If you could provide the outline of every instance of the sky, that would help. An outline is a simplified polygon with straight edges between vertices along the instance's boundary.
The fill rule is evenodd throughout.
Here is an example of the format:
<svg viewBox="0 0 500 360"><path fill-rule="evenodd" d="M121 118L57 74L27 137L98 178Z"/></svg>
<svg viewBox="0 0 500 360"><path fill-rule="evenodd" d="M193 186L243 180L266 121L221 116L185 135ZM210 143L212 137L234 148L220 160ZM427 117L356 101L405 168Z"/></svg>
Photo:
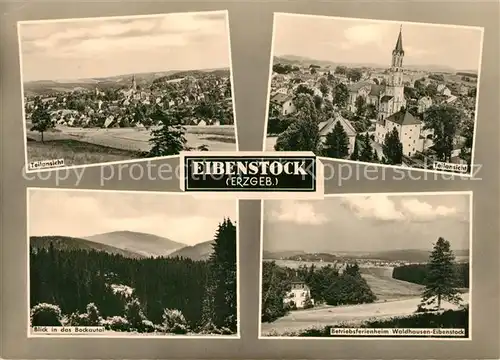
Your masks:
<svg viewBox="0 0 500 360"><path fill-rule="evenodd" d="M135 73L158 72L172 70L192 70L230 67L229 41L226 12L213 12L168 14L145 17L131 17L97 18L89 20L49 21L20 22L19 27L23 81L46 80L57 80L115 76Z"/></svg>
<svg viewBox="0 0 500 360"><path fill-rule="evenodd" d="M393 195L375 194L377 195L351 195L340 197L327 197L323 200L305 201L281 200L269 200L264 202L264 251L283 251L287 250L311 252L330 252L355 251L368 252L407 249L430 250L440 236L451 242L452 249L459 250L469 249L469 194Z"/></svg>
<svg viewBox="0 0 500 360"><path fill-rule="evenodd" d="M291 55L302 56L317 60L325 60L340 63L370 63L390 66L392 53L396 43L400 28L402 25L403 45L405 53L403 65L436 65L452 67L457 70L479 70L481 40L482 32L478 29L422 24L412 24L386 21L382 22L366 20L333 18L313 16L297 16L278 13L275 17L274 44L274 56Z"/></svg>
<svg viewBox="0 0 500 360"><path fill-rule="evenodd" d="M228 216L233 222L237 222L237 202L233 200L218 200L196 199L190 196L172 194L150 193L112 192L57 190L34 189L29 191L29 236L57 235L75 237L82 237L109 232L126 230L146 233L164 237L188 245L194 245L201 242L213 240L218 224Z"/></svg>

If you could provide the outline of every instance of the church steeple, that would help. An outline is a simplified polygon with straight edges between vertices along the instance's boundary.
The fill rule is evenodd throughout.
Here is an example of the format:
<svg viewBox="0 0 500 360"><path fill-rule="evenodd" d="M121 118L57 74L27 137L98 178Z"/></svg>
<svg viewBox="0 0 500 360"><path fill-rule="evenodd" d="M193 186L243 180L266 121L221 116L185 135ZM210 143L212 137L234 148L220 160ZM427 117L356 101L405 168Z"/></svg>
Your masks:
<svg viewBox="0 0 500 360"><path fill-rule="evenodd" d="M397 41L395 47L393 51L393 55L397 55L396 54L400 55L404 55L403 45L402 34L402 26L401 24Z"/></svg>
<svg viewBox="0 0 500 360"><path fill-rule="evenodd" d="M135 73L132 78L132 89L135 91L137 88L136 80L135 75Z"/></svg>

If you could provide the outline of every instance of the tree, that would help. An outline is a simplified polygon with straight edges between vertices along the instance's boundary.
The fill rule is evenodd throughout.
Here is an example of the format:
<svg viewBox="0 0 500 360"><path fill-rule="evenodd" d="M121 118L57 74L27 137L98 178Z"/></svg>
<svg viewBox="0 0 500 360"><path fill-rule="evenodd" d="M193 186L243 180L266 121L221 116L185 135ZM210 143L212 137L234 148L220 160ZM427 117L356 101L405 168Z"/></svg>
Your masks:
<svg viewBox="0 0 500 360"><path fill-rule="evenodd" d="M50 114L48 110L44 104L39 100L35 100L35 105L36 107L31 116L32 125L30 129L32 131L38 131L41 135L41 141L44 142L44 133L49 129L54 127L55 125L51 118Z"/></svg>
<svg viewBox="0 0 500 360"><path fill-rule="evenodd" d="M344 75L347 73L347 68L344 66L340 66L340 65L336 67L334 72L335 74Z"/></svg>
<svg viewBox="0 0 500 360"><path fill-rule="evenodd" d="M215 235L213 246L213 252L209 258L210 270L210 276L206 294L205 296L208 307L204 309L211 316L206 316L204 320L205 325L212 323L218 328L226 328L235 333L237 325L236 298L236 286L237 280L236 271L236 227L230 219L225 219L219 225Z"/></svg>
<svg viewBox="0 0 500 360"><path fill-rule="evenodd" d="M428 129L432 129L434 133L433 137L434 145L433 147L437 154L438 160L446 162L450 160L458 127L462 118L463 114L461 110L450 105L446 104L440 104L429 107L424 114L424 130Z"/></svg>
<svg viewBox="0 0 500 360"><path fill-rule="evenodd" d="M346 106L349 98L349 91L346 85L342 83L340 83L335 86L333 99L333 103L341 108Z"/></svg>
<svg viewBox="0 0 500 360"><path fill-rule="evenodd" d="M357 82L361 79L362 75L362 71L360 69L354 68L352 69L348 69L346 75L352 82Z"/></svg>
<svg viewBox="0 0 500 360"><path fill-rule="evenodd" d="M356 140L354 146L353 152L352 153L350 157L350 159L355 161L359 159L359 147L357 139Z"/></svg>
<svg viewBox="0 0 500 360"><path fill-rule="evenodd" d="M185 133L185 128L178 123L174 123L172 117L165 113L161 108L157 107L155 113L151 116L154 121L161 123L160 128L154 129L151 133L150 143L153 145L147 157L154 157L172 155L176 155L185 149L187 141L184 135Z"/></svg>
<svg viewBox="0 0 500 360"><path fill-rule="evenodd" d="M133 299L128 303L126 304L125 311L125 318L129 323L131 328L140 331L142 330L143 322L146 318L143 312L142 307L138 299Z"/></svg>
<svg viewBox="0 0 500 360"><path fill-rule="evenodd" d="M363 147L360 154L359 159L359 161L366 162L371 162L373 159L373 151L370 139L367 133L366 135L362 135L360 136L362 139L363 143Z"/></svg>
<svg viewBox="0 0 500 360"><path fill-rule="evenodd" d="M341 121L337 121L332 131L326 135L324 146L324 152L325 156L334 158L338 158L342 159L348 156L349 152L349 140L348 136L340 122Z"/></svg>
<svg viewBox="0 0 500 360"><path fill-rule="evenodd" d="M439 237L430 255L430 260L427 266L428 270L425 288L421 298L424 305L430 305L437 302L437 308L439 311L443 300L455 304L459 304L462 300L460 296L460 292L457 287L458 279L456 270L455 257L450 247L450 243L442 237Z"/></svg>
<svg viewBox="0 0 500 360"><path fill-rule="evenodd" d="M365 106L366 102L364 98L362 96L358 96L356 99L355 103L356 109L356 114L358 117L362 117L364 115L365 111Z"/></svg>
<svg viewBox="0 0 500 360"><path fill-rule="evenodd" d="M314 306L313 302L309 293L307 293L305 297L304 303L303 306L304 309L308 309L313 307Z"/></svg>
<svg viewBox="0 0 500 360"><path fill-rule="evenodd" d="M403 145L400 140L398 130L394 127L393 130L385 135L384 142L382 147L385 160L387 164L394 165L398 165L402 163L403 149Z"/></svg>
<svg viewBox="0 0 500 360"><path fill-rule="evenodd" d="M312 96L314 96L314 90L303 84L301 84L296 88L295 93L296 97L297 96L300 94L308 94Z"/></svg>
<svg viewBox="0 0 500 360"><path fill-rule="evenodd" d="M329 90L328 86L325 82L321 82L319 88L319 89L323 96L324 97L328 94Z"/></svg>
<svg viewBox="0 0 500 360"><path fill-rule="evenodd" d="M287 129L278 136L275 146L275 151L311 151L317 154L320 150L320 135L318 126L316 122L309 120L297 119L289 125Z"/></svg>

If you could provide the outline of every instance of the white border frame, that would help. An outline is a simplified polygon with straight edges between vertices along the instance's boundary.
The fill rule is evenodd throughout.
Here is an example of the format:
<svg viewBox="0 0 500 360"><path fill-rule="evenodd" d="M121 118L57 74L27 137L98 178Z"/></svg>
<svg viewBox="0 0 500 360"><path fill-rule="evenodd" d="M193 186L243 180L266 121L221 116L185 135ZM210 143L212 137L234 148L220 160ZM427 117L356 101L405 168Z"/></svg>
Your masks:
<svg viewBox="0 0 500 360"><path fill-rule="evenodd" d="M25 158L24 170L27 174L31 173L48 172L101 166L106 165L112 165L132 163L140 163L155 160L165 160L179 157L181 155L172 155L149 158L142 158L119 161L114 161L101 163L64 166L41 169L29 170L28 147L26 124L25 103L25 96L23 76L23 62L21 32L21 26L24 24L48 23L92 21L130 19L139 19L169 16L193 14L225 14L225 19L228 45L229 63L229 77L231 84L231 93L234 124L234 133L236 144L236 152L239 152L239 143L237 127L236 105L233 69L232 52L229 19L229 11L227 10L214 10L186 12L177 12L158 14L134 15L111 16L57 19L30 20L16 21L18 47L21 95L22 107L22 115L24 151L24 160Z"/></svg>
<svg viewBox="0 0 500 360"><path fill-rule="evenodd" d="M111 190L77 189L64 188L26 187L26 209L27 217L26 228L27 234L26 234L27 288L27 295L26 299L27 303L27 327L26 329L28 338L48 338L52 339L65 338L80 338L127 339L159 339L163 340L190 339L233 340L241 339L240 283L241 282L240 259L240 224L239 201L234 199L236 210L236 219L232 221L235 223L237 232L236 237L236 296L237 332L233 335L192 335L188 336L184 335L149 335L146 333L143 335L135 335L124 333L117 335L73 335L43 334L35 335L31 334L30 313L31 312L30 295L31 286L30 279L30 214L30 191L34 190L38 191L67 192L108 193L142 194L146 195L157 194L160 196L177 196L192 197L192 195L180 192L167 192L145 191Z"/></svg>
<svg viewBox="0 0 500 360"><path fill-rule="evenodd" d="M211 157L271 157L281 159L285 159L289 157L297 158L302 157L314 157L315 164L316 176L314 180L316 188L314 192L308 192L292 190L284 191L221 191L217 190L207 191L198 191L194 190L186 192L196 197L213 198L232 198L252 200L271 199L322 199L324 196L324 166L320 159L311 152L265 152L255 151L227 152L209 152L189 151L180 153L180 167L179 178L181 191L185 192L185 186L184 181L186 176L185 167L185 156L191 156L209 159Z"/></svg>
<svg viewBox="0 0 500 360"><path fill-rule="evenodd" d="M275 44L276 16L304 17L311 17L321 19L325 19L345 21L355 20L360 21L380 23L394 23L425 26L445 27L481 30L480 52L479 56L478 73L474 118L474 130L472 147L471 152L471 158L470 173L451 172L428 169L424 169L409 167L373 163L326 157L318 157L318 159L343 162L348 163L364 165L373 165L381 167L411 171L415 171L457 176L461 177L474 178L475 172L474 162L475 148L477 137L477 124L479 109L480 85L482 62L484 38L484 27L476 26L456 25L405 21L372 19L366 18L345 17L295 13L275 12L273 15L273 22L270 60L266 104L264 131L262 147L263 151L266 151L266 145L271 89L271 85L273 73L274 48Z"/></svg>
<svg viewBox="0 0 500 360"><path fill-rule="evenodd" d="M468 328L469 336L465 338L416 337L407 337L403 336L397 337L372 336L354 337L346 336L338 337L310 337L288 336L262 336L262 323L261 319L262 309L262 290L264 230L264 204L265 200L261 200L260 234L259 267L259 307L258 330L258 339L271 340L347 340L357 341L364 340L404 341L411 340L422 341L426 340L439 341L472 341L472 313L473 283L473 275L472 271L473 263L473 245L472 241L473 235L473 191L437 191L435 192L405 192L383 193L360 193L338 194L329 194L325 195L325 200L330 197L374 196L375 195L396 196L400 197L409 196L423 196L446 195L468 195L469 201L469 311Z"/></svg>

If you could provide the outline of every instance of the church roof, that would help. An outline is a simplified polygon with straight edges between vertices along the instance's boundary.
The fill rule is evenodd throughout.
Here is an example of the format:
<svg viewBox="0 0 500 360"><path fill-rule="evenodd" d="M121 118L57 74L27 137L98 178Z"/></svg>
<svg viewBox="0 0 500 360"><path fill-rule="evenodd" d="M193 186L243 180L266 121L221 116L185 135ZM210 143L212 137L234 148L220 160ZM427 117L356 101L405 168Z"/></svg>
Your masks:
<svg viewBox="0 0 500 360"><path fill-rule="evenodd" d="M395 47L393 51L394 54L402 54L404 55L403 45L402 36L402 26L401 26L397 41Z"/></svg>
<svg viewBox="0 0 500 360"><path fill-rule="evenodd" d="M393 98L393 96L391 95L385 95L381 97L381 102L387 102Z"/></svg>
<svg viewBox="0 0 500 360"><path fill-rule="evenodd" d="M378 97L385 89L385 85L382 85L372 84L371 87L370 95L376 96Z"/></svg>
<svg viewBox="0 0 500 360"><path fill-rule="evenodd" d="M416 125L421 124L421 121L413 116L411 113L406 110L404 110L393 114L389 116L386 120L401 125Z"/></svg>

